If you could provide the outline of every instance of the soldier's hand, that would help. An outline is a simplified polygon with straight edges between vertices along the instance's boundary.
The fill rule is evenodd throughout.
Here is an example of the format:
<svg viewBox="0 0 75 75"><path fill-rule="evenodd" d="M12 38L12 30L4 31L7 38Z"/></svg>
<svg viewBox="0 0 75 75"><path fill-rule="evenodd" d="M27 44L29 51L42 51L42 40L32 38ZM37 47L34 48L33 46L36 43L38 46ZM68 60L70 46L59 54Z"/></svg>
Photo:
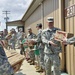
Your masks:
<svg viewBox="0 0 75 75"><path fill-rule="evenodd" d="M64 38L62 42L63 45L67 45L67 38Z"/></svg>
<svg viewBox="0 0 75 75"><path fill-rule="evenodd" d="M28 44L28 42L23 43L26 44Z"/></svg>
<svg viewBox="0 0 75 75"><path fill-rule="evenodd" d="M56 44L51 41L49 41L49 45L50 44L54 46L57 46L57 44Z"/></svg>

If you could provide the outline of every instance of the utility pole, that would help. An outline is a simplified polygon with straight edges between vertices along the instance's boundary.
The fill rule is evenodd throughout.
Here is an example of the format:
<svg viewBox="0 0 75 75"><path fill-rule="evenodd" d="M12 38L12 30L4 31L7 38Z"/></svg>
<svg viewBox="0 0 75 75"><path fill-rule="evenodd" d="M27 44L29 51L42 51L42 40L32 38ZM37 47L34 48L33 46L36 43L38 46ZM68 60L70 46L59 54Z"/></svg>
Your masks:
<svg viewBox="0 0 75 75"><path fill-rule="evenodd" d="M4 14L7 16L4 18L6 21L6 30L7 28L7 23L9 19L8 14L10 14L10 11L3 11L3 15Z"/></svg>

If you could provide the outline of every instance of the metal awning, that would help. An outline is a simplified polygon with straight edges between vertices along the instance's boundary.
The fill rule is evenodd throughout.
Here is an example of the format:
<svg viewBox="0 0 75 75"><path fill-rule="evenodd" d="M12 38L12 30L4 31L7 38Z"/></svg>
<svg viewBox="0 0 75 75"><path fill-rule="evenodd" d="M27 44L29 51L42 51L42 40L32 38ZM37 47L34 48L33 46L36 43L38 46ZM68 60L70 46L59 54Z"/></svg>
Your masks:
<svg viewBox="0 0 75 75"><path fill-rule="evenodd" d="M24 24L24 22L20 20L16 20L16 21L7 22L6 25L9 26L23 26Z"/></svg>

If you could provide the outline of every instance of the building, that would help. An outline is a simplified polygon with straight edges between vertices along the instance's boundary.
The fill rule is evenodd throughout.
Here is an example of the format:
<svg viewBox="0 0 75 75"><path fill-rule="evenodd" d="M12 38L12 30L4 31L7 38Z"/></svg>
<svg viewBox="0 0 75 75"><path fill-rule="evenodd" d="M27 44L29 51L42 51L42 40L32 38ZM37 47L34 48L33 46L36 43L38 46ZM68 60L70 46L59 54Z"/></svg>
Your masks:
<svg viewBox="0 0 75 75"><path fill-rule="evenodd" d="M47 27L46 20L48 16L50 16L54 17L54 23L55 27L61 28L61 30L64 30L69 33L73 33L75 36L75 24L74 26L75 22L75 0L33 0L28 9L21 20L21 24L18 25L24 26L24 30L27 35L27 28L30 26L35 34L36 33L37 33L36 27L35 29L37 23L42 23L43 25L43 29ZM68 45L68 46L64 48L63 46L63 51L61 55L60 53L61 61L61 69L62 71L66 71L69 75L75 75L75 70L74 72L75 68L75 63L74 65L75 61L75 47L72 45ZM17 25L19 24L15 24L15 20L14 22L11 22L7 23L8 26L13 25ZM18 21L17 23L19 23Z"/></svg>

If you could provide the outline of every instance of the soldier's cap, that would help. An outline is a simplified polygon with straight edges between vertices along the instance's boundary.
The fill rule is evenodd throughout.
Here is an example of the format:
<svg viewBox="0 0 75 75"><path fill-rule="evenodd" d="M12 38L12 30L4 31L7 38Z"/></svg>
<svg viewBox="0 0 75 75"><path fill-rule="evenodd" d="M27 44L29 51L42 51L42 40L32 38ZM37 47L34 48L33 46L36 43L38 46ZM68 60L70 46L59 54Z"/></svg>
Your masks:
<svg viewBox="0 0 75 75"><path fill-rule="evenodd" d="M47 22L54 22L54 18L52 17L47 17Z"/></svg>
<svg viewBox="0 0 75 75"><path fill-rule="evenodd" d="M12 30L13 31L15 31L14 27Z"/></svg>
<svg viewBox="0 0 75 75"><path fill-rule="evenodd" d="M26 28L29 30L32 30L31 27Z"/></svg>
<svg viewBox="0 0 75 75"><path fill-rule="evenodd" d="M40 23L35 26L37 27L42 27L42 24Z"/></svg>
<svg viewBox="0 0 75 75"><path fill-rule="evenodd" d="M35 26L37 27L42 27L42 24L40 23Z"/></svg>

